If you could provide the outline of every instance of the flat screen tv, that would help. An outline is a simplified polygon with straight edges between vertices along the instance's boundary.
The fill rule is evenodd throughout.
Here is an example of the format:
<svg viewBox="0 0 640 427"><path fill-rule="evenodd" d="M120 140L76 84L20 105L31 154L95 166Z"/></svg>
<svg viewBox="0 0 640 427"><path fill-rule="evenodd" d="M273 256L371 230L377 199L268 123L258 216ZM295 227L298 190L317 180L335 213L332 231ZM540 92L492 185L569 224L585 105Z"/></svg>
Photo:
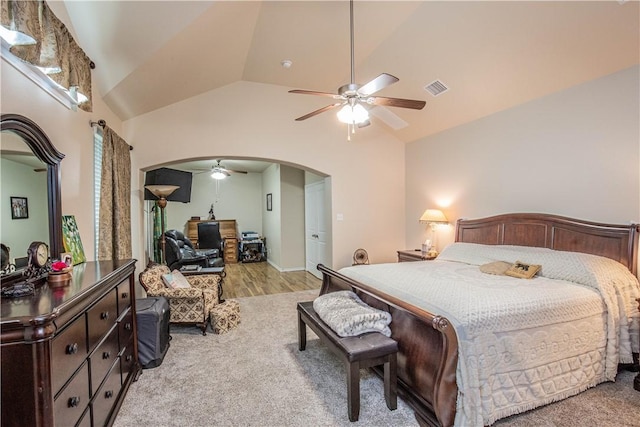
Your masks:
<svg viewBox="0 0 640 427"><path fill-rule="evenodd" d="M190 202L192 182L192 173L168 168L161 168L150 171L147 171L145 177L145 185L176 185L180 187L166 198L169 201L176 201L186 203ZM145 189L144 192L144 200L157 200L157 197L152 194L149 190Z"/></svg>

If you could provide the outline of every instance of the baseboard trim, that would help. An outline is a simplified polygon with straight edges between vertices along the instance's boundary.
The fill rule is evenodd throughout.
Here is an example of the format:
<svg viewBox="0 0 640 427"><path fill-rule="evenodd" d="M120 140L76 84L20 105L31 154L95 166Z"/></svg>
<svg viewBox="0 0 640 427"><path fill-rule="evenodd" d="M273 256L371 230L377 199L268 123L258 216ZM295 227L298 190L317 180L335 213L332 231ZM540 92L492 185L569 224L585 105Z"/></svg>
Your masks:
<svg viewBox="0 0 640 427"><path fill-rule="evenodd" d="M297 267L287 268L283 268L278 265L274 263L269 259L267 259L268 264L270 265L280 272L285 272L304 271L306 267Z"/></svg>

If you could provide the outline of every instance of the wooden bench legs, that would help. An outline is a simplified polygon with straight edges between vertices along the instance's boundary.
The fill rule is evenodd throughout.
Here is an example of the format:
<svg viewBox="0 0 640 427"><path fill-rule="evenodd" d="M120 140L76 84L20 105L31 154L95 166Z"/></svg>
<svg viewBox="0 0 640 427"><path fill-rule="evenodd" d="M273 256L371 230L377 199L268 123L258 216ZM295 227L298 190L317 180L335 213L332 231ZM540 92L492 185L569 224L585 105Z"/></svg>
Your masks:
<svg viewBox="0 0 640 427"><path fill-rule="evenodd" d="M384 394L387 407L391 410L397 409L397 345L391 350L384 350L374 356L364 351L353 351L353 337L343 339L338 337L331 331L326 330L327 326L319 323L318 319L309 316L316 314L307 306L305 311L298 310L298 336L299 350L304 351L306 347L306 326L308 325L333 352L340 356L345 365L346 371L348 411L349 420L353 422L358 420L360 409L360 369L381 365L384 365ZM362 336L368 342L371 337ZM384 340L393 341L379 335Z"/></svg>

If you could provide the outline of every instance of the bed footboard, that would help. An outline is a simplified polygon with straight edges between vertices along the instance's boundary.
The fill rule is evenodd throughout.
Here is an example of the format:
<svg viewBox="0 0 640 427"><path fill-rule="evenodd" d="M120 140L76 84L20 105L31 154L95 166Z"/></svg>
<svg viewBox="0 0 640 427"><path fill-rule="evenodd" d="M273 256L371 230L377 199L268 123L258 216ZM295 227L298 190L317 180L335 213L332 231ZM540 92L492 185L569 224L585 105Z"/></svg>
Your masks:
<svg viewBox="0 0 640 427"><path fill-rule="evenodd" d="M454 329L446 318L431 313L347 277L320 264L317 269L323 273L323 281L320 294L341 290L351 290L358 294L361 299L371 306L389 312L392 316L391 337L398 342L398 392L415 411L416 418L421 425L432 426L452 426L455 418L457 394L456 372L458 353L457 337Z"/></svg>

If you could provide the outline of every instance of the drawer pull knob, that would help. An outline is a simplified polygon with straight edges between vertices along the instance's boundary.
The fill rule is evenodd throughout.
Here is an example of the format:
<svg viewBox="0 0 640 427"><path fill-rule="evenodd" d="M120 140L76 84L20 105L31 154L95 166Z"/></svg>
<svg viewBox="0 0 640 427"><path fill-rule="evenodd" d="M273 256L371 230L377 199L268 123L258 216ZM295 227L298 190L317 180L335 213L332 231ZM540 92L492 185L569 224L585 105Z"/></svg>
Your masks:
<svg viewBox="0 0 640 427"><path fill-rule="evenodd" d="M110 352L106 351L102 353L104 354L102 355L103 359L109 359L110 357Z"/></svg>
<svg viewBox="0 0 640 427"><path fill-rule="evenodd" d="M124 329L128 331L132 330L132 326L131 323L126 323L124 327Z"/></svg>
<svg viewBox="0 0 640 427"><path fill-rule="evenodd" d="M67 345L66 350L66 354L71 355L76 354L78 351L78 347L79 347L77 343L75 343Z"/></svg>
<svg viewBox="0 0 640 427"><path fill-rule="evenodd" d="M105 398L112 398L113 396L113 391L111 390L107 390L105 393Z"/></svg>
<svg viewBox="0 0 640 427"><path fill-rule="evenodd" d="M80 402L80 397L74 396L72 397L70 397L68 401L68 407L70 407L70 408L79 406Z"/></svg>
<svg viewBox="0 0 640 427"><path fill-rule="evenodd" d="M129 296L130 295L126 292L124 292L121 294L121 298L123 299L127 299Z"/></svg>
<svg viewBox="0 0 640 427"><path fill-rule="evenodd" d="M132 359L132 355L127 355L125 359L127 361L125 362L130 362Z"/></svg>
<svg viewBox="0 0 640 427"><path fill-rule="evenodd" d="M109 317L109 313L108 311L106 312L102 312L100 315L100 319L103 320L107 320Z"/></svg>

